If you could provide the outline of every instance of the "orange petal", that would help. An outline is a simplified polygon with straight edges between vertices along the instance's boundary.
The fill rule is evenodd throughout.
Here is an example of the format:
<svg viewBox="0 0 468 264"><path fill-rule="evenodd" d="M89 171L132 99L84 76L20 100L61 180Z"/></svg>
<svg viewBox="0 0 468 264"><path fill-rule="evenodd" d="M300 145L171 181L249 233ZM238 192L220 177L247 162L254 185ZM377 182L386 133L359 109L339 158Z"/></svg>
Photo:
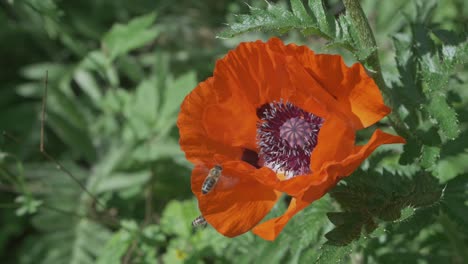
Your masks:
<svg viewBox="0 0 468 264"><path fill-rule="evenodd" d="M325 162L336 161L340 161L351 154L354 149L355 135L355 131L350 126L350 125L337 116L331 115L327 116L319 133L316 146L311 155L311 172L319 172Z"/></svg>
<svg viewBox="0 0 468 264"><path fill-rule="evenodd" d="M254 150L257 148L256 141L256 125L257 121L256 110L252 105L243 105L233 98L231 98L225 102L212 105L206 106L204 115L202 120L208 136L226 145Z"/></svg>
<svg viewBox="0 0 468 264"><path fill-rule="evenodd" d="M316 54L305 46L298 46L294 44L290 44L286 46L286 53L298 59L308 73L313 78L329 93L337 100L339 104L345 111L352 122L356 130L361 128L370 126L387 115L391 111L388 107L384 105L383 99L379 89L373 80L367 74L364 68L361 64L357 63L350 67L346 66L341 56L337 55L321 54ZM269 41L277 42L281 40L273 39Z"/></svg>
<svg viewBox="0 0 468 264"><path fill-rule="evenodd" d="M236 100L243 104L248 103L256 108L266 103L282 100L288 100L295 90L295 86L291 83L289 71L289 67L285 54L271 50L267 43L257 41L251 42L241 43L236 49L228 53L224 58L217 61L214 73L215 84L218 95L225 100L237 96Z"/></svg>
<svg viewBox="0 0 468 264"><path fill-rule="evenodd" d="M353 153L340 162L330 162L324 165L324 170L326 170L328 175L330 175L334 178L339 179L343 177L348 176L355 170L359 167L362 162L379 146L385 144L406 143L405 139L399 136L392 135L384 132L379 129L377 129L373 134L371 138L367 144L363 146L355 146Z"/></svg>
<svg viewBox="0 0 468 264"><path fill-rule="evenodd" d="M286 212L280 217L274 218L262 223L254 228L253 232L264 239L269 240L274 240L283 229L289 220L296 214L314 201L322 197L327 191L335 186L340 179L351 174L362 162L366 158L379 146L383 144L401 143L405 143L404 139L400 137L385 133L380 130L376 130L367 144L363 146L355 146L353 153L340 162L328 162L321 171L311 176L320 178L325 180L312 182L304 192L296 198L293 198ZM299 176L294 179L309 176Z"/></svg>
<svg viewBox="0 0 468 264"><path fill-rule="evenodd" d="M220 117L211 119L206 113L207 107L216 103L213 84L213 78L209 78L204 82L202 82L187 96L182 104L177 123L180 133L180 142L181 149L185 152L187 159L194 163L213 161L213 156L216 154L228 157L231 159L239 159L242 155L243 149L235 147L229 142L229 137L239 137L238 133L234 133L229 134L225 132L217 121ZM221 134L224 138L216 136L216 133Z"/></svg>
<svg viewBox="0 0 468 264"><path fill-rule="evenodd" d="M292 217L296 214L302 210L314 201L320 198L327 192L329 188L329 184L326 182L322 182L321 184L315 185L307 190L304 194L297 198L293 198L290 203L288 208L282 216L271 219L262 223L258 225L251 231L255 234L266 240L274 241Z"/></svg>
<svg viewBox="0 0 468 264"><path fill-rule="evenodd" d="M355 140L355 133L346 122L334 115L325 116L325 121L318 135L317 145L313 151L311 157L311 173L307 175L302 175L286 180L280 181L279 179L263 178L257 179L267 185L271 186L275 189L286 193L292 196L297 196L311 185L318 185L322 182L328 180L328 174L321 173L324 163L339 162L343 160L354 152L356 147L354 144Z"/></svg>
<svg viewBox="0 0 468 264"><path fill-rule="evenodd" d="M256 174L262 173L274 178L275 174L270 170L266 168L257 170L251 166L239 161L222 162L223 170L222 175L212 191L205 195L201 194L201 186L206 177L208 172L208 168L200 166L196 166L192 173L192 192L198 197L200 211L207 221L211 225L219 232L226 236L231 237L237 236L250 230L263 219L275 204L281 194L262 184L256 181Z"/></svg>

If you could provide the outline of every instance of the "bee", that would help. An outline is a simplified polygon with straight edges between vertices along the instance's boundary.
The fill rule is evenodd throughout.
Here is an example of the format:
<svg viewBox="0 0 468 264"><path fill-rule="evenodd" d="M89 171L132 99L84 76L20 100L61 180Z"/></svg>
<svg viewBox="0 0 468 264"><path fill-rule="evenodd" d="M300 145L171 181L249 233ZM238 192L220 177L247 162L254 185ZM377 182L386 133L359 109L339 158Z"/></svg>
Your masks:
<svg viewBox="0 0 468 264"><path fill-rule="evenodd" d="M203 228L207 226L207 222L205 218L201 215L197 217L192 221L192 227L195 228Z"/></svg>
<svg viewBox="0 0 468 264"><path fill-rule="evenodd" d="M214 187L218 181L221 175L222 169L221 165L217 164L210 170L207 176L202 185L202 194L204 194L204 195L210 192Z"/></svg>

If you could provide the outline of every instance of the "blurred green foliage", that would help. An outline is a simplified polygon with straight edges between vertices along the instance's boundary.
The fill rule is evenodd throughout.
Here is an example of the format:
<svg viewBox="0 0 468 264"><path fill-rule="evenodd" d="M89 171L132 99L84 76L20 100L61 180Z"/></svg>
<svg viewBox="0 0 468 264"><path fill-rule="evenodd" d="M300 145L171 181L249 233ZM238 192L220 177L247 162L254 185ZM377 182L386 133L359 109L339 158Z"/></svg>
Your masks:
<svg viewBox="0 0 468 264"><path fill-rule="evenodd" d="M361 1L376 35L385 80L390 88L394 110L410 134L407 145L382 147L356 172L324 197L297 215L274 242L264 241L250 233L231 239L219 235L213 228L193 231L190 223L199 213L190 189L190 166L179 147L175 124L180 103L198 82L211 75L216 59L243 40L267 39L274 32L282 34L286 40L308 45L318 51L342 54L351 63L357 60L364 62L373 51L364 49L340 1L252 1L218 0L194 1L103 1L10 0L0 2L0 36L1 40L0 139L0 262L5 263L338 263L466 263L468 259L468 142L467 41L468 9L463 0L441 1ZM46 73L48 86L45 138L45 149L57 162L39 152L41 104ZM286 208L288 198L284 197L266 218L280 215ZM390 127L385 120L381 126Z"/></svg>

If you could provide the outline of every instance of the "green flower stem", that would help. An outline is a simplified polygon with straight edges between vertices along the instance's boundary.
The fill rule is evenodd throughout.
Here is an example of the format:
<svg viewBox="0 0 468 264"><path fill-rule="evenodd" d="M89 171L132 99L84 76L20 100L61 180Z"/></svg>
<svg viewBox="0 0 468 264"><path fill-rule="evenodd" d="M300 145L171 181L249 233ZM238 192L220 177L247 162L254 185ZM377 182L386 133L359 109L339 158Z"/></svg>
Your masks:
<svg viewBox="0 0 468 264"><path fill-rule="evenodd" d="M392 94L389 87L385 83L382 73L378 53L377 45L371 28L358 0L343 0L347 13L351 19L353 24L357 30L358 36L363 49L370 49L372 52L365 62L371 69L371 76L380 88L384 96L385 103L393 109L395 109L392 99ZM413 138L412 134L396 112L392 111L388 116L390 123L397 133L406 138L406 139Z"/></svg>

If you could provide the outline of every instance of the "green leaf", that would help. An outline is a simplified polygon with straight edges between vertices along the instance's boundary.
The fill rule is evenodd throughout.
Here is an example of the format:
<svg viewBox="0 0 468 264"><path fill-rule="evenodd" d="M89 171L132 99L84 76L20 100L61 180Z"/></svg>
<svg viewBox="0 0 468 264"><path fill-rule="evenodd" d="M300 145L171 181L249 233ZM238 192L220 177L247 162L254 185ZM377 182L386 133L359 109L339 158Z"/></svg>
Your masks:
<svg viewBox="0 0 468 264"><path fill-rule="evenodd" d="M342 246L346 245L353 241L353 240L358 239L363 231L368 234L372 232L377 226L377 225L373 220L371 215L364 212L338 212L334 213L329 213L327 214L331 222L337 226L324 236L328 239L328 243L333 245Z"/></svg>
<svg viewBox="0 0 468 264"><path fill-rule="evenodd" d="M282 6L268 3L268 6L266 10L260 9L261 8L250 7L251 15L242 15L238 16L239 22L229 25L229 28L218 34L218 37L223 38L230 38L243 33L254 31L271 31L283 34L291 30L296 29L305 34L316 34L329 39L331 37L322 32L318 26L314 17L308 14L304 6L300 0L291 1L292 12L283 8Z"/></svg>
<svg viewBox="0 0 468 264"><path fill-rule="evenodd" d="M39 207L44 203L40 200L37 200L29 195L25 196L21 195L22 196L18 196L15 200L15 204L16 203L20 204L16 211L16 215L18 216L31 215L37 212Z"/></svg>
<svg viewBox="0 0 468 264"><path fill-rule="evenodd" d="M460 130L456 112L448 105L445 96L440 94L438 95L433 95L430 100L426 108L428 112L436 121L439 126L439 132L447 138L451 140L455 139L460 134Z"/></svg>
<svg viewBox="0 0 468 264"><path fill-rule="evenodd" d="M468 159L468 152L464 151L455 155L447 157L439 161L435 170L437 178L444 183L464 173L468 173L468 162L466 162Z"/></svg>
<svg viewBox="0 0 468 264"><path fill-rule="evenodd" d="M154 40L159 35L159 29L151 27L156 19L156 14L152 13L132 19L128 24L115 24L110 31L106 33L102 40L102 43L104 51L109 57L112 60L119 56L127 53L132 50L145 46Z"/></svg>
<svg viewBox="0 0 468 264"><path fill-rule="evenodd" d="M438 147L423 145L422 152L421 161L420 159L421 165L422 167L431 170L435 168L438 160L440 156L440 151L442 150Z"/></svg>
<svg viewBox="0 0 468 264"><path fill-rule="evenodd" d="M334 18L333 17L333 16L326 12L323 5L322 0L309 0L309 5L317 21L319 27L322 32L329 36L335 36L336 23Z"/></svg>
<svg viewBox="0 0 468 264"><path fill-rule="evenodd" d="M58 8L56 3L52 0L24 0L22 2L44 17L47 17L53 20L59 20L62 15L63 17L63 11L62 11Z"/></svg>
<svg viewBox="0 0 468 264"><path fill-rule="evenodd" d="M152 79L150 80L145 80L141 81L135 91L133 105L134 107L132 113L134 114L129 118L140 118L146 122L149 126L155 122L158 117L159 99L159 95L156 79Z"/></svg>
<svg viewBox="0 0 468 264"><path fill-rule="evenodd" d="M194 202L189 200L181 202L174 200L168 203L162 214L161 220L160 224L162 229L165 234L170 234L177 235L183 237L189 237L192 232L192 228L191 223L194 218L198 216L197 210Z"/></svg>
<svg viewBox="0 0 468 264"><path fill-rule="evenodd" d="M85 70L79 69L75 71L74 75L74 79L80 87L88 96L93 102L96 106L98 106L102 98L102 94L99 88L99 86L92 74Z"/></svg>
<svg viewBox="0 0 468 264"><path fill-rule="evenodd" d="M87 54L80 63L79 68L80 68L92 71L96 71L101 77L109 82L112 87L117 88L119 84L119 80L118 76L117 71L113 65L111 59L106 56L102 51L96 51L92 51Z"/></svg>
<svg viewBox="0 0 468 264"><path fill-rule="evenodd" d="M132 242L131 237L125 234L123 230L113 235L111 239L107 241L107 242L98 258L96 262L97 264L101 264L120 263L122 258L125 254L127 250L130 246Z"/></svg>
<svg viewBox="0 0 468 264"><path fill-rule="evenodd" d="M345 246L339 246L327 244L323 246L322 246L320 250L320 255L316 261L315 260L315 264L342 263L346 259L352 251L353 245L349 244Z"/></svg>
<svg viewBox="0 0 468 264"><path fill-rule="evenodd" d="M309 15L301 0L291 0L291 7L293 14L297 17L303 22L308 23L310 24L315 23L314 18L314 17Z"/></svg>
<svg viewBox="0 0 468 264"><path fill-rule="evenodd" d="M158 129L162 129L167 130L171 128L176 122L175 122L178 111L181 104L186 95L193 89L194 89L197 83L196 76L194 72L189 72L182 75L173 81L169 80L165 87L164 98L163 102L161 106L160 113L156 126Z"/></svg>
<svg viewBox="0 0 468 264"><path fill-rule="evenodd" d="M95 193L102 193L123 190L121 189L126 189L136 187L142 187L151 177L151 173L148 171L140 171L133 173L117 173L113 174L104 181L102 181L96 186Z"/></svg>
<svg viewBox="0 0 468 264"><path fill-rule="evenodd" d="M31 64L21 68L21 75L28 79L33 80L44 82L47 71L48 75L49 81L59 79L64 73L67 69L66 65L55 63L47 62L42 63Z"/></svg>
<svg viewBox="0 0 468 264"><path fill-rule="evenodd" d="M468 214L465 213L468 211L468 174L463 174L453 179L448 182L444 191L442 202L442 208L444 212L453 220L454 220L468 232Z"/></svg>
<svg viewBox="0 0 468 264"><path fill-rule="evenodd" d="M81 156L88 160L94 160L96 156L95 150L88 132L81 127L77 127L72 124L66 119L58 115L54 112L48 112L47 125L51 127L56 134L71 148L75 155Z"/></svg>
<svg viewBox="0 0 468 264"><path fill-rule="evenodd" d="M142 144L135 148L135 149L132 153L132 157L135 161L144 162L151 162L159 160L165 158L180 159L184 159L185 155L182 151L177 141L169 139L164 140L156 141L145 144Z"/></svg>
<svg viewBox="0 0 468 264"><path fill-rule="evenodd" d="M433 177L422 173L417 174L411 178L404 177L397 174L392 174L388 172L381 173L373 172L364 172L359 170L345 180L346 184L340 184L330 191L332 197L335 198L345 212L328 214L330 221L336 225L335 229L329 232L326 236L333 245L343 245L359 238L363 230L369 233L377 227L377 223L381 220L388 221L394 221L401 218L401 210L409 206L416 208L430 206L440 201L442 192L437 180Z"/></svg>
<svg viewBox="0 0 468 264"><path fill-rule="evenodd" d="M439 132L441 136L453 140L460 134L460 129L457 115L453 108L448 103L446 97L449 86L449 79L456 66L459 61L455 58L458 56L456 47L444 46L442 49L443 60L440 60L437 53L435 55L429 54L422 56L421 61L423 84L423 91L429 102L425 107L429 115L436 121L439 126Z"/></svg>

